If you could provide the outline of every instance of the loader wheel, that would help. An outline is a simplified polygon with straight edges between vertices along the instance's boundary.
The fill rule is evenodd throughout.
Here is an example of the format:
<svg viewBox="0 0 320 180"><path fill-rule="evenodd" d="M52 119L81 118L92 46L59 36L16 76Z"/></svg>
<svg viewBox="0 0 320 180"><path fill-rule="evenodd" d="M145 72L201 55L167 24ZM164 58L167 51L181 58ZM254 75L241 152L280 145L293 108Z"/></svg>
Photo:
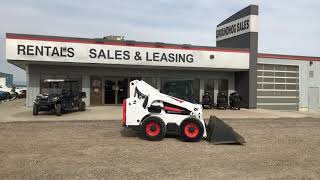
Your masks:
<svg viewBox="0 0 320 180"><path fill-rule="evenodd" d="M61 116L62 114L62 109L61 104L57 104L56 107L56 116Z"/></svg>
<svg viewBox="0 0 320 180"><path fill-rule="evenodd" d="M204 128L202 124L199 120L192 118L188 118L181 123L180 128L180 136L183 141L190 142L197 142L201 140L203 136L204 130Z"/></svg>
<svg viewBox="0 0 320 180"><path fill-rule="evenodd" d="M160 118L152 116L151 117L147 117L142 123L141 128L141 132L145 139L152 141L158 141L162 140L165 135L165 126L163 122Z"/></svg>
<svg viewBox="0 0 320 180"><path fill-rule="evenodd" d="M80 107L78 107L79 111L85 111L86 106L85 103L86 102L81 101L78 106Z"/></svg>
<svg viewBox="0 0 320 180"><path fill-rule="evenodd" d="M38 115L38 111L39 111L38 105L34 103L33 108L33 115Z"/></svg>

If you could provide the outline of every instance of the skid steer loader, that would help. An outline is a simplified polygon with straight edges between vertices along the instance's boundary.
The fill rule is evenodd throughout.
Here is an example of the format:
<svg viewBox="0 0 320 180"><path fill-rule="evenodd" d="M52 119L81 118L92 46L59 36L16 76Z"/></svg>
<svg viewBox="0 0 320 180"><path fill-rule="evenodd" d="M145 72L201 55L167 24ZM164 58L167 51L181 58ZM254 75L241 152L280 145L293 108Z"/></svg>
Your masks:
<svg viewBox="0 0 320 180"><path fill-rule="evenodd" d="M145 139L153 141L161 141L165 135L169 133L175 133L180 135L181 140L189 142L197 142L204 138L215 144L242 144L245 142L242 136L237 133L229 126L221 120L214 116L210 117L208 124L205 123L202 112L202 106L199 104L194 104L162 93L145 82L140 80L135 80L130 82L130 88L129 97L123 101L123 117L122 124L124 127L133 129L139 131Z"/></svg>

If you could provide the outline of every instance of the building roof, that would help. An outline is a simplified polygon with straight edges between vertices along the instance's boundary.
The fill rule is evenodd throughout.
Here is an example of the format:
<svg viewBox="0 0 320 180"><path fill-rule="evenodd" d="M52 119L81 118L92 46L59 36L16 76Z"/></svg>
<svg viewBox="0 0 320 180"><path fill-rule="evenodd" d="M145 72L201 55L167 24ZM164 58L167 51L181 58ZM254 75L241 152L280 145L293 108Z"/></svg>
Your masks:
<svg viewBox="0 0 320 180"><path fill-rule="evenodd" d="M289 55L279 54L260 53L258 54L258 58L262 58L279 59L296 60L313 61L320 61L320 57L308 56Z"/></svg>
<svg viewBox="0 0 320 180"><path fill-rule="evenodd" d="M76 43L93 44L102 44L109 45L126 46L139 47L154 48L177 49L199 50L206 51L211 51L234 52L240 52L249 53L249 49L230 48L205 46L200 46L188 44L177 44L158 42L148 42L129 40L110 40L102 38L81 38L75 37L53 36L39 35L27 34L23 34L7 33L6 36L7 39L12 39L35 40L43 41L64 42Z"/></svg>

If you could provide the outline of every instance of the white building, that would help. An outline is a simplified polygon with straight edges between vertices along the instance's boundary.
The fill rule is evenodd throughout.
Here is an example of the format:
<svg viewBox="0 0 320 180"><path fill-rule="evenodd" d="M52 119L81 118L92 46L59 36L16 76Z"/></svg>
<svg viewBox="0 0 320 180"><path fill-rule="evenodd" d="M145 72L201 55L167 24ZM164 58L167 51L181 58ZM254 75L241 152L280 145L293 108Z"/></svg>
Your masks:
<svg viewBox="0 0 320 180"><path fill-rule="evenodd" d="M200 102L204 92L210 92L216 101L218 92L223 91L229 94L234 91L239 92L244 100L244 107L253 108L261 108L285 110L302 110L315 109L319 108L320 64L320 57L313 57L282 55L258 53L258 6L251 5L232 15L217 26L217 47L196 46L183 44L175 44L131 41L123 40L112 40L104 38L95 39L19 34L7 33L6 48L7 61L25 70L27 74L27 106L31 106L36 96L43 88L47 88L43 80L49 78L66 78L78 81L78 88L87 93L86 105L95 105L121 104L123 99L128 95L128 83L134 79L142 79L161 90L167 90L171 88L170 83L175 83L177 91L184 91L186 96L181 98L193 100Z"/></svg>

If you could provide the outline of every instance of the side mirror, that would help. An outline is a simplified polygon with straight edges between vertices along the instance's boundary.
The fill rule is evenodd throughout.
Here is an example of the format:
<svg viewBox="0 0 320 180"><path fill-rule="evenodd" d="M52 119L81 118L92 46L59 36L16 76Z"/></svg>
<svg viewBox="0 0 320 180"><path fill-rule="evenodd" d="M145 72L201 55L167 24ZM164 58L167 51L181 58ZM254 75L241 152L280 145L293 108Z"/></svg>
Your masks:
<svg viewBox="0 0 320 180"><path fill-rule="evenodd" d="M81 92L80 94L81 98L86 98L86 92Z"/></svg>

